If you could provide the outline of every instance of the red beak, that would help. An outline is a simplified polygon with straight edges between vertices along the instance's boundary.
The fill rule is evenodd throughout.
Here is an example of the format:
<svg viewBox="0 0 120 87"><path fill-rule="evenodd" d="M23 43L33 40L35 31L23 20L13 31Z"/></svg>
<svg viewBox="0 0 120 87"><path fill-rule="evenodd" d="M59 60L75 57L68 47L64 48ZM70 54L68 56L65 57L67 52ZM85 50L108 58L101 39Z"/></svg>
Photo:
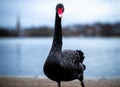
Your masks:
<svg viewBox="0 0 120 87"><path fill-rule="evenodd" d="M62 8L58 8L58 15L61 19L62 16L63 10Z"/></svg>

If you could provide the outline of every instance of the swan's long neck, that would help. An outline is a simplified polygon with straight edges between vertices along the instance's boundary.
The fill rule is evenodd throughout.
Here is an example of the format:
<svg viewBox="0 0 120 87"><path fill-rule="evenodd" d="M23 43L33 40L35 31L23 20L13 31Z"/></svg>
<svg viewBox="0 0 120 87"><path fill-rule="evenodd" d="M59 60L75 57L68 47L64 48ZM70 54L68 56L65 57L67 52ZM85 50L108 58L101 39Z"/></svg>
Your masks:
<svg viewBox="0 0 120 87"><path fill-rule="evenodd" d="M62 30L61 21L61 17L60 19L57 12L56 12L55 25L54 35L53 40L51 51L61 51L62 49Z"/></svg>

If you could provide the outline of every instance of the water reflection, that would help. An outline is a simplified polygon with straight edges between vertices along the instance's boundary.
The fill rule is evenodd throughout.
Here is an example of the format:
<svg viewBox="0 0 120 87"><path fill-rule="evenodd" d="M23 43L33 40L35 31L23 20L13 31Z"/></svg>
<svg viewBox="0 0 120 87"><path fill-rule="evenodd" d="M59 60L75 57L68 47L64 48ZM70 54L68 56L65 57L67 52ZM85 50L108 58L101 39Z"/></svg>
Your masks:
<svg viewBox="0 0 120 87"><path fill-rule="evenodd" d="M51 46L52 38L24 38L26 39L18 38L20 39L14 38L8 39L6 38L2 38L0 42L0 77L1 75L8 76L44 76L42 67L43 67L44 62L49 52ZM119 60L120 54L120 45L119 47L120 42L120 38L64 38L63 50L64 49L81 49L85 54L85 58L86 56L84 63L86 64L87 68L85 72L86 77L120 77L120 62L119 64L120 58Z"/></svg>

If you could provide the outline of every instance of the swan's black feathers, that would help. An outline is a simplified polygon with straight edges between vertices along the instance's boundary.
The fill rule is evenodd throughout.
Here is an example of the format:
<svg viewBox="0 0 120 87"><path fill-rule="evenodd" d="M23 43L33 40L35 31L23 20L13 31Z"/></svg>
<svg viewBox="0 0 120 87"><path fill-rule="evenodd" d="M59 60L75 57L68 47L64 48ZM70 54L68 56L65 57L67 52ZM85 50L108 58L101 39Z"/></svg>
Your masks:
<svg viewBox="0 0 120 87"><path fill-rule="evenodd" d="M63 68L64 66L64 69L70 69L77 70L84 71L84 65L82 65L82 62L84 58L83 54L81 55L77 52L79 51L71 50L63 50L61 54L60 63ZM82 52L81 51L81 53L82 53Z"/></svg>
<svg viewBox="0 0 120 87"><path fill-rule="evenodd" d="M77 50L75 51L79 54L80 58L80 62L82 63L84 59L84 54L81 50Z"/></svg>
<svg viewBox="0 0 120 87"><path fill-rule="evenodd" d="M61 17L59 17L58 13L64 12L64 8L63 4L59 3L61 4L57 4L56 8L56 12L55 25L53 41L51 49L49 54L45 62L43 69L46 76L52 80L56 81L58 83L58 87L62 87L61 86L60 82L63 81L70 81L75 79L79 79L81 82L81 86L84 87L85 87L83 80L84 76L83 75L85 68L86 68L84 64L83 65L84 56L83 52L80 50L63 50L62 52L62 30L61 21Z"/></svg>

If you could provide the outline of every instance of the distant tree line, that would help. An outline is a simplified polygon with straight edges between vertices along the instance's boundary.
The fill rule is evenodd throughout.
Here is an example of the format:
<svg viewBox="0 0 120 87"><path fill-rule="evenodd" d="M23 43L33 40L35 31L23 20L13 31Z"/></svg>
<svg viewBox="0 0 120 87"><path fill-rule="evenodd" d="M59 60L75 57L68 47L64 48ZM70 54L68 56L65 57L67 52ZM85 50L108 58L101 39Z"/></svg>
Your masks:
<svg viewBox="0 0 120 87"><path fill-rule="evenodd" d="M10 30L12 29L0 27L0 37L17 37L18 36L15 30Z"/></svg>
<svg viewBox="0 0 120 87"><path fill-rule="evenodd" d="M120 36L120 24L119 22L117 23L112 24L108 23L104 24L100 23L96 23L91 25L82 25L78 24L73 26L63 27L62 33L63 31L63 36L69 37L70 36L107 36L105 37L110 36ZM54 31L54 30L53 28L45 27L39 27L37 28L33 28L25 29L25 36L52 36Z"/></svg>
<svg viewBox="0 0 120 87"><path fill-rule="evenodd" d="M26 36L38 37L39 36L43 37L52 36L53 34L53 29L52 29L48 27L36 27L38 28L33 28L25 29L24 34Z"/></svg>
<svg viewBox="0 0 120 87"><path fill-rule="evenodd" d="M97 23L89 25L85 25L77 24L73 26L71 26L63 27L62 33L63 31L63 36L69 37L70 36L102 36L106 37L115 36L120 36L120 22L118 22L113 24L109 23L104 24L100 23ZM18 34L25 37L40 37L38 36L45 37L52 36L54 31L54 29L49 27L45 27L47 26L43 27L35 27L24 29L19 32L19 33L23 32L21 33L23 34ZM18 36L15 29L11 29L13 30L6 28L0 28L0 36Z"/></svg>

